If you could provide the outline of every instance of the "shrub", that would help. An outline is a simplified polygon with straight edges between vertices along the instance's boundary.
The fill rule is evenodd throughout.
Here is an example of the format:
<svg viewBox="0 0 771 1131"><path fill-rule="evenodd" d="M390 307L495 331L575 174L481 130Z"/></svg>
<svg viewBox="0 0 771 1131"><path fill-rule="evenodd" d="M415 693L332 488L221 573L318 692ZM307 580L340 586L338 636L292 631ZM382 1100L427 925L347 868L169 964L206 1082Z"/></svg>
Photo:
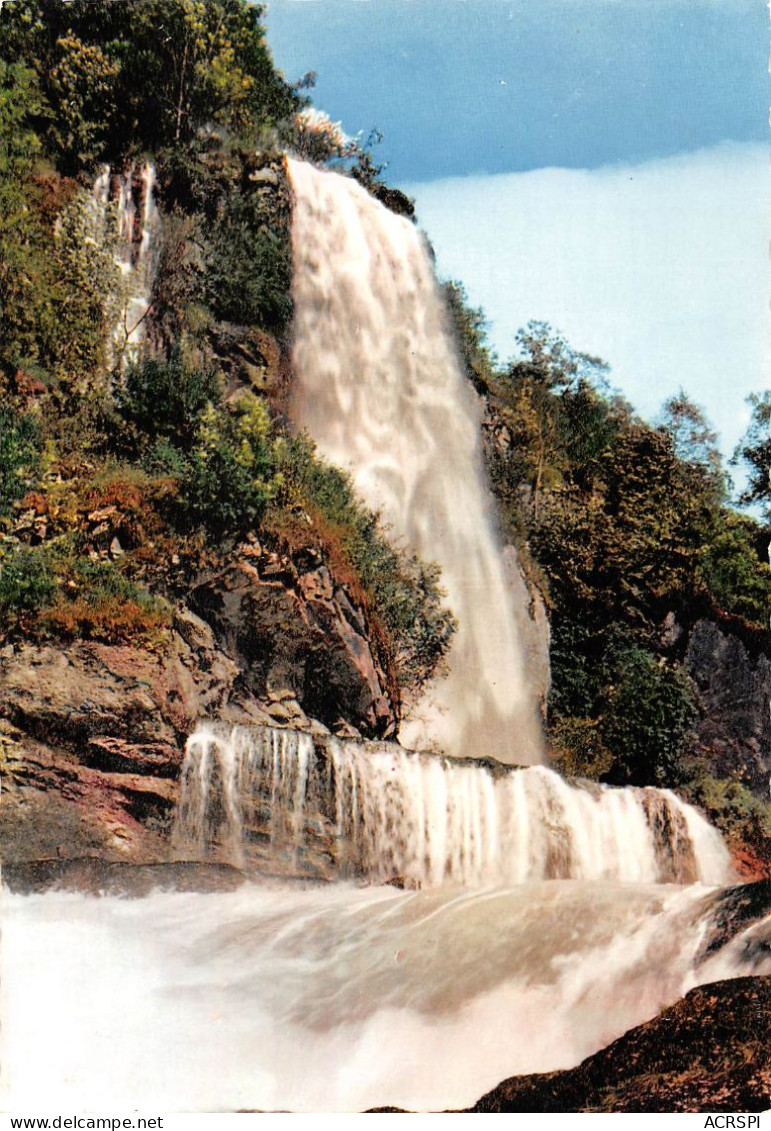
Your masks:
<svg viewBox="0 0 771 1131"><path fill-rule="evenodd" d="M9 408L0 408L0 515L8 514L11 506L31 486L40 462L40 439L38 426L34 419L28 415L16 413Z"/></svg>
<svg viewBox="0 0 771 1131"><path fill-rule="evenodd" d="M676 786L683 778L683 770L680 760L685 734L695 715L695 704L691 681L683 669L637 647L633 647L617 656L613 681L607 691L606 707L601 728L603 739L615 758L611 777L616 784L655 785Z"/></svg>
<svg viewBox="0 0 771 1131"><path fill-rule="evenodd" d="M0 560L0 612L7 623L12 624L28 620L30 615L48 603L57 589L47 554L39 548L16 547L7 556Z"/></svg>
<svg viewBox="0 0 771 1131"><path fill-rule="evenodd" d="M276 444L271 439L271 420L264 401L247 392L233 411L209 404L202 416L195 443L186 461L182 484L182 500L186 509L186 522L192 526L201 525L215 538L243 535L257 525L269 500L274 498L281 483L275 469Z"/></svg>
<svg viewBox="0 0 771 1131"><path fill-rule="evenodd" d="M551 731L552 755L552 767L567 777L579 777L597 781L602 780L610 771L614 763L614 757L603 741L598 720L586 718L562 718L556 724Z"/></svg>
<svg viewBox="0 0 771 1131"><path fill-rule="evenodd" d="M220 402L220 391L217 373L213 367L195 367L186 365L178 346L172 352L168 360L149 358L130 368L122 388L116 393L116 403L122 418L137 431L140 447L143 439L170 441L184 450L189 450L194 441L198 425L208 404Z"/></svg>

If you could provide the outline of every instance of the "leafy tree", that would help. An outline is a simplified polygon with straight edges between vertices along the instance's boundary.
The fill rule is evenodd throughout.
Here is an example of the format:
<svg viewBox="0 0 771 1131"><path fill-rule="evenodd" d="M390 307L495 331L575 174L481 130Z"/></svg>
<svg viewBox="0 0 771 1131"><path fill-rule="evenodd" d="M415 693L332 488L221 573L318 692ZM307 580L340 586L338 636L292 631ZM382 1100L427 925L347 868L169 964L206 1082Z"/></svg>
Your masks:
<svg viewBox="0 0 771 1131"><path fill-rule="evenodd" d="M235 193L216 223L208 245L205 293L209 305L217 317L241 324L256 324L277 333L283 331L288 324L292 309L290 296L291 276L291 251L286 234L262 224L253 197Z"/></svg>
<svg viewBox="0 0 771 1131"><path fill-rule="evenodd" d="M601 729L605 743L615 758L610 779L619 784L643 785L647 784L674 785L683 778L681 763L683 743L687 730L695 715L694 693L689 678L680 667L657 658L649 652L633 647L619 656L616 662L613 682L608 689L606 710Z"/></svg>
<svg viewBox="0 0 771 1131"><path fill-rule="evenodd" d="M318 458L313 443L303 434L275 447L280 485L277 501L285 517L299 510L310 517L315 534L320 538L337 576L347 581L370 614L372 635L383 665L398 681L394 690L413 694L440 669L456 629L455 619L445 606L438 565L424 562L389 542L377 514L360 504L348 474ZM270 518L276 520L275 506Z"/></svg>
<svg viewBox="0 0 771 1131"><path fill-rule="evenodd" d="M121 275L114 254L117 233L114 213L103 216L94 208L90 193L82 188L62 209L53 246L53 258L56 269L56 297L57 329L51 349L53 366L60 374L79 379L105 371L108 358L109 334L117 319L121 295Z"/></svg>
<svg viewBox="0 0 771 1131"><path fill-rule="evenodd" d="M4 614L1 620L9 620L13 623L23 620L49 602L55 592L56 586L46 553L39 548L15 547L7 556L0 558L0 613Z"/></svg>
<svg viewBox="0 0 771 1131"><path fill-rule="evenodd" d="M752 394L748 399L752 412L750 425L733 457L734 462L742 461L749 470L749 482L741 497L740 501L745 504L759 503L763 506L766 520L771 520L771 392L766 391L761 394Z"/></svg>

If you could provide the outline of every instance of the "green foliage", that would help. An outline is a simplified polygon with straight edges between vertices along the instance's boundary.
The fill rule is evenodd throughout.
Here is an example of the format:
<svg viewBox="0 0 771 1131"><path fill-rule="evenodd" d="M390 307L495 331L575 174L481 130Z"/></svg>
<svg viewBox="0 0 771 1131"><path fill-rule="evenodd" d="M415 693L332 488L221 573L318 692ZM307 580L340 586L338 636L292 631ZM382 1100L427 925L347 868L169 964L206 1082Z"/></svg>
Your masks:
<svg viewBox="0 0 771 1131"><path fill-rule="evenodd" d="M508 506L514 506L523 489L527 491L534 520L539 521L544 493L560 486L568 479L584 478L599 457L609 446L619 431L620 403L603 396L607 366L598 358L575 351L546 323L532 322L516 336L520 354L491 384L496 416L508 433L508 442L504 451L493 450L492 480Z"/></svg>
<svg viewBox="0 0 771 1131"><path fill-rule="evenodd" d="M276 445L271 439L271 420L264 401L247 392L233 410L210 404L204 409L195 442L187 459L181 487L187 521L194 525L201 525L215 538L220 539L230 535L242 535L257 526L268 502L275 497L282 481L276 470Z"/></svg>
<svg viewBox="0 0 771 1131"><path fill-rule="evenodd" d="M34 71L17 63L0 60L0 361L11 368L22 359L35 359L39 353L39 342L55 322L50 301L51 281L51 238L41 221L38 209L40 190L34 178L41 149L40 139L34 127L43 105Z"/></svg>
<svg viewBox="0 0 771 1131"><path fill-rule="evenodd" d="M137 445L140 449L147 448L147 440L172 442L184 451L189 451L192 446L202 417L207 405L220 402L219 378L216 369L211 366L190 366L184 361L181 349L177 346L172 352L168 360L161 358L147 358L130 367L122 386L116 391L116 405L124 421L138 434Z"/></svg>
<svg viewBox="0 0 771 1131"><path fill-rule="evenodd" d="M273 68L259 21L262 9L243 0L128 0L117 3L96 3L86 0L50 4L43 0L16 0L0 9L0 56L20 61L37 72L52 117L49 127L43 131L44 144L63 172L71 173L100 161L114 161L149 150L196 144L204 127L214 126L252 136L290 116L300 103L297 96Z"/></svg>
<svg viewBox="0 0 771 1131"><path fill-rule="evenodd" d="M16 547L0 555L0 612L6 625L13 625L49 603L55 593L56 585L47 553L39 548Z"/></svg>
<svg viewBox="0 0 771 1131"><path fill-rule="evenodd" d="M766 625L771 607L771 573L767 560L768 532L751 517L741 515L727 509L721 509L713 525L713 532L702 554L699 567L701 575L713 601L722 611L739 616L745 621L757 625Z"/></svg>
<svg viewBox="0 0 771 1131"><path fill-rule="evenodd" d="M771 851L771 803L754 795L741 783L732 779L718 778L704 772L697 764L693 769L693 776L685 784L683 791L690 802L704 809L708 817L730 842L743 847L748 845L757 853L760 860L767 860Z"/></svg>
<svg viewBox="0 0 771 1131"><path fill-rule="evenodd" d="M689 399L685 392L681 389L678 394L668 399L663 406L659 427L670 437L675 455L683 463L689 466L705 480L713 483L716 501L723 502L727 493L727 482L717 441L717 435L708 424L703 410Z"/></svg>
<svg viewBox="0 0 771 1131"><path fill-rule="evenodd" d="M268 227L261 220L254 195L236 194L227 201L227 206L217 221L207 246L205 280L205 298L216 317L241 324L254 324L279 333L286 329L292 312L290 295L292 264L288 234Z"/></svg>
<svg viewBox="0 0 771 1131"><path fill-rule="evenodd" d="M11 505L31 487L40 463L40 434L37 422L27 414L19 414L8 408L0 407L0 516L9 513Z"/></svg>
<svg viewBox="0 0 771 1131"><path fill-rule="evenodd" d="M607 779L615 761L614 755L603 742L599 720L587 718L564 717L560 719L551 731L552 756L551 765L564 776L584 778L595 781Z"/></svg>
<svg viewBox="0 0 771 1131"><path fill-rule="evenodd" d="M748 399L752 412L750 425L745 435L734 453L733 462L743 462L748 470L750 480L739 501L745 504L761 503L767 523L771 518L771 392L766 391L761 394L753 394Z"/></svg>
<svg viewBox="0 0 771 1131"><path fill-rule="evenodd" d="M115 563L78 557L73 551L71 540L63 539L56 545L36 547L16 547L0 558L0 622L5 633L19 631L34 637L83 638L114 642L142 639L147 643L155 643L171 618L165 603L141 588L124 575Z"/></svg>
<svg viewBox="0 0 771 1131"><path fill-rule="evenodd" d="M607 688L607 706L600 730L605 743L615 757L611 777L615 783L640 785L653 784L672 786L682 780L681 759L685 735L695 716L695 701L691 682L682 668L657 658L649 652L633 647L616 658L613 683Z"/></svg>
<svg viewBox="0 0 771 1131"><path fill-rule="evenodd" d="M116 234L115 215L109 211L104 217L94 208L90 193L80 189L65 206L60 214L53 254L57 270L57 330L51 347L53 368L62 375L78 378L89 377L106 368L109 329L116 323L120 301L121 273L114 257Z"/></svg>

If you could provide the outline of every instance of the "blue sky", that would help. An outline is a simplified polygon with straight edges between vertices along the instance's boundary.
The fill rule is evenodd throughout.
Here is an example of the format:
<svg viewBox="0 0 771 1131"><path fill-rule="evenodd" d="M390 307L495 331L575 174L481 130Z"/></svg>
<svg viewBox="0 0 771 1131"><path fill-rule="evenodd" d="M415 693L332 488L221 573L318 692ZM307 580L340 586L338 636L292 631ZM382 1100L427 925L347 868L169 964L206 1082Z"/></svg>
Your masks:
<svg viewBox="0 0 771 1131"><path fill-rule="evenodd" d="M681 385L707 409L729 453L746 425L745 396L769 385L767 107L769 18L763 0L270 0L265 19L275 60L291 81L310 69L319 74L313 100L351 134L377 127L385 134L376 159L388 161L388 179L414 195L421 223L435 246L440 273L464 281L472 301L486 308L492 340L502 357L512 352L515 330L532 318L547 320L563 331L576 348L598 353L612 365L614 382L647 417Z"/></svg>

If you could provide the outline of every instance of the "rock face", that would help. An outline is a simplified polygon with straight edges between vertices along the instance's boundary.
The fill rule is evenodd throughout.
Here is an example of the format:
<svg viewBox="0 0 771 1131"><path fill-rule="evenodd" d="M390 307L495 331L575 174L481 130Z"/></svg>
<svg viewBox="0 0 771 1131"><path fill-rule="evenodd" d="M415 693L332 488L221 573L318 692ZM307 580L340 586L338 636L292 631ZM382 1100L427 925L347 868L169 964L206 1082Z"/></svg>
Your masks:
<svg viewBox="0 0 771 1131"><path fill-rule="evenodd" d="M696 741L709 756L715 776L738 778L761 797L767 798L771 773L771 663L766 642L741 637L737 632L706 619L696 624L689 637L685 659L686 665L700 692L702 710L693 730Z"/></svg>
<svg viewBox="0 0 771 1131"><path fill-rule="evenodd" d="M349 723L369 737L382 737L394 733L397 719L384 691L385 675L378 668L369 645L364 617L341 588L337 587L323 563L301 573L291 561L270 556L265 561L238 561L210 575L190 592L190 606L212 626L218 645L239 665L238 685L251 696L269 700L268 712L275 721L294 724L295 715L288 713L287 700L294 700L305 714L333 729Z"/></svg>
<svg viewBox="0 0 771 1131"><path fill-rule="evenodd" d="M619 1039L572 1070L509 1079L477 1102L472 1112L760 1112L768 1109L771 1090L771 1062L768 1055L768 1034L771 1021L771 977L749 977L699 987L657 1018L627 1033Z"/></svg>
<svg viewBox="0 0 771 1131"><path fill-rule="evenodd" d="M258 568L254 557L236 558L228 566L199 579L189 595L190 605L178 605L164 650L89 642L53 645L28 643L8 644L0 653L0 814L0 852L5 862L98 856L105 860L147 864L168 860L170 825L179 790L178 779L185 739L201 718L215 717L227 723L284 725L318 734L333 729L342 734L381 736L394 732L397 715L384 690L385 679L372 656L362 615L320 565L303 573L288 559L263 554Z"/></svg>

